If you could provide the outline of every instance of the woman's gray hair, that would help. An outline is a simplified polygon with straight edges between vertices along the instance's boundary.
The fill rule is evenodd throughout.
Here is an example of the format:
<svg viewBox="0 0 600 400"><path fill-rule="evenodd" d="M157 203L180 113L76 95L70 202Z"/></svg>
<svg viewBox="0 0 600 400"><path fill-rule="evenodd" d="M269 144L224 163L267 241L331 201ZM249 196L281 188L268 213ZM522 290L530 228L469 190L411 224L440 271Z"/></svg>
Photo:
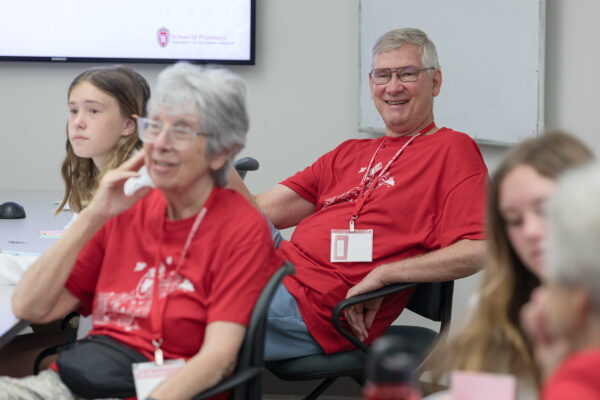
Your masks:
<svg viewBox="0 0 600 400"><path fill-rule="evenodd" d="M546 257L547 271L547 276L551 281L560 285L571 286L582 286L586 288L597 312L600 313L600 259L599 255L600 237L600 163L594 163L567 172L558 181L557 188L548 205L548 232Z"/></svg>
<svg viewBox="0 0 600 400"><path fill-rule="evenodd" d="M227 173L232 163L233 157L244 147L249 124L246 106L246 87L244 81L238 76L227 69L211 66L197 66L182 61L165 69L159 74L157 84L148 105L149 114L155 113L159 108L168 113L183 113L196 115L202 127L202 131L212 134L207 139L206 157L210 157L228 152L232 152L226 164L219 170L212 173L217 186L225 186L227 179Z"/></svg>
<svg viewBox="0 0 600 400"><path fill-rule="evenodd" d="M433 67L440 70L436 49L434 44L423 31L415 28L402 28L389 31L378 38L372 48L372 68L374 68L374 63L376 58L379 54L391 51L401 47L407 44L413 44L419 46L421 53L421 61L423 67ZM433 73L430 69L429 74Z"/></svg>

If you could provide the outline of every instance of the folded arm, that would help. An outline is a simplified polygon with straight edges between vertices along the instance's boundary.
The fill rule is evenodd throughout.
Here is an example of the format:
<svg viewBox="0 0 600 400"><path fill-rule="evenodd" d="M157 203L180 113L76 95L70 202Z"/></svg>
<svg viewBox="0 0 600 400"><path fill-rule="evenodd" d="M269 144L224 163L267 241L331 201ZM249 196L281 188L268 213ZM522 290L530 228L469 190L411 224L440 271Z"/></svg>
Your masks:
<svg viewBox="0 0 600 400"><path fill-rule="evenodd" d="M447 247L418 256L377 266L356 285L349 290L346 297L350 297L375 290L392 283L428 282L443 282L462 278L473 274L479 271L483 265L485 254L485 240L471 240L463 239ZM371 327L383 299L378 299L371 302L358 305L346 311L346 317L355 334L363 341L368 337L368 331Z"/></svg>

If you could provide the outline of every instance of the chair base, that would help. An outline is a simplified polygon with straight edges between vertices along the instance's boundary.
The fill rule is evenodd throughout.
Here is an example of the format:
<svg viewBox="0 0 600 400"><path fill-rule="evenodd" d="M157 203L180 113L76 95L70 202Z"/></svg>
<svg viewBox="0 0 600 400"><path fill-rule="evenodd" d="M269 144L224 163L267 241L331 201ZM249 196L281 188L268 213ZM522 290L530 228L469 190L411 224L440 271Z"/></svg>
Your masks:
<svg viewBox="0 0 600 400"><path fill-rule="evenodd" d="M267 362L266 367L279 379L290 381L302 381L319 379L323 380L303 400L313 400L319 397L338 377L350 377L362 387L364 380L365 364L368 356L360 350L354 350L327 355L314 355L285 360ZM409 351L421 358L428 353L428 349L434 342L437 336L436 332L427 328L416 326L392 326L387 330L385 335L397 335L406 340Z"/></svg>
<svg viewBox="0 0 600 400"><path fill-rule="evenodd" d="M302 399L319 385L322 380L288 381L280 379L272 374L270 371L266 370L262 376L263 399L275 399L279 400L284 399ZM319 397L319 399L340 400L358 400L362 399L362 385L358 384L352 378L342 377L335 380Z"/></svg>

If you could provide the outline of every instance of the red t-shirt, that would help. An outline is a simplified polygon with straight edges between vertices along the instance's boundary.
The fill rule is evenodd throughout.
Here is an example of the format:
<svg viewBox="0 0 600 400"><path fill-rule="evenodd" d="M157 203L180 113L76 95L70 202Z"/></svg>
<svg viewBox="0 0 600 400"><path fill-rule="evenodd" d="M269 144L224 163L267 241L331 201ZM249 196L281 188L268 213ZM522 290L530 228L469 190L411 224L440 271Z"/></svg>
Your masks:
<svg viewBox="0 0 600 400"><path fill-rule="evenodd" d="M543 400L562 400L566 399L589 400L593 400L600 399L600 381L599 377L600 365L600 349L596 349L584 351L572 355L563 362L543 387L541 398Z"/></svg>
<svg viewBox="0 0 600 400"><path fill-rule="evenodd" d="M349 349L353 346L333 329L330 320L332 310L337 302L345 298L347 291L376 266L414 256L445 247L461 239L484 239L484 207L485 187L488 175L478 147L468 135L442 128L434 134L417 137L392 164L367 199L356 221L355 229L373 229L373 262L330 263L330 237L332 229L347 229L360 189L361 180L377 148L385 141L374 160L368 179L369 184L394 155L411 138L407 137L349 140L318 159L314 164L282 182L316 207L316 211L297 225L290 241L282 243L281 248L285 255L297 268L296 274L285 278L284 284L298 302L301 313L310 332L327 353ZM397 317L412 295L411 290L385 299L370 333L368 343L380 336Z"/></svg>
<svg viewBox="0 0 600 400"><path fill-rule="evenodd" d="M205 204L207 212L194 237L178 275L174 273L196 216L176 221L166 220L166 202L160 190L153 190L133 207L106 223L83 249L66 284L67 289L83 302L80 311L83 315L92 314L93 330L89 333L107 335L154 359L152 312L153 307L152 295L157 254L160 249L159 287L160 303L168 299L164 312L162 349L166 359L192 357L201 349L207 325L214 321L228 321L247 325L256 300L269 278L283 262L274 252L272 240L264 217L236 192L215 187Z"/></svg>

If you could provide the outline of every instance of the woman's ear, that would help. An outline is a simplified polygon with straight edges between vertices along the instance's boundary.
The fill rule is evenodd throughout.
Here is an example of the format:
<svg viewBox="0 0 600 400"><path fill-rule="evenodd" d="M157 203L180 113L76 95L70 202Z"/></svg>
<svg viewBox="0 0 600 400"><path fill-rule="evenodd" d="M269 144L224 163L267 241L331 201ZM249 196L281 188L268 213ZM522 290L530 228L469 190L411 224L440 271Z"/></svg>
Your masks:
<svg viewBox="0 0 600 400"><path fill-rule="evenodd" d="M587 288L581 286L577 286L572 289L571 296L572 302L574 306L574 312L577 312L581 318L586 318L594 314L594 308L591 296Z"/></svg>
<svg viewBox="0 0 600 400"><path fill-rule="evenodd" d="M123 137L128 136L134 133L135 131L136 125L136 121L137 120L132 117L128 117L124 122L123 126L122 135Z"/></svg>
<svg viewBox="0 0 600 400"><path fill-rule="evenodd" d="M226 163L229 158L236 152L237 148L234 148L217 155L213 156L210 161L210 166L211 170L216 171L222 168Z"/></svg>

